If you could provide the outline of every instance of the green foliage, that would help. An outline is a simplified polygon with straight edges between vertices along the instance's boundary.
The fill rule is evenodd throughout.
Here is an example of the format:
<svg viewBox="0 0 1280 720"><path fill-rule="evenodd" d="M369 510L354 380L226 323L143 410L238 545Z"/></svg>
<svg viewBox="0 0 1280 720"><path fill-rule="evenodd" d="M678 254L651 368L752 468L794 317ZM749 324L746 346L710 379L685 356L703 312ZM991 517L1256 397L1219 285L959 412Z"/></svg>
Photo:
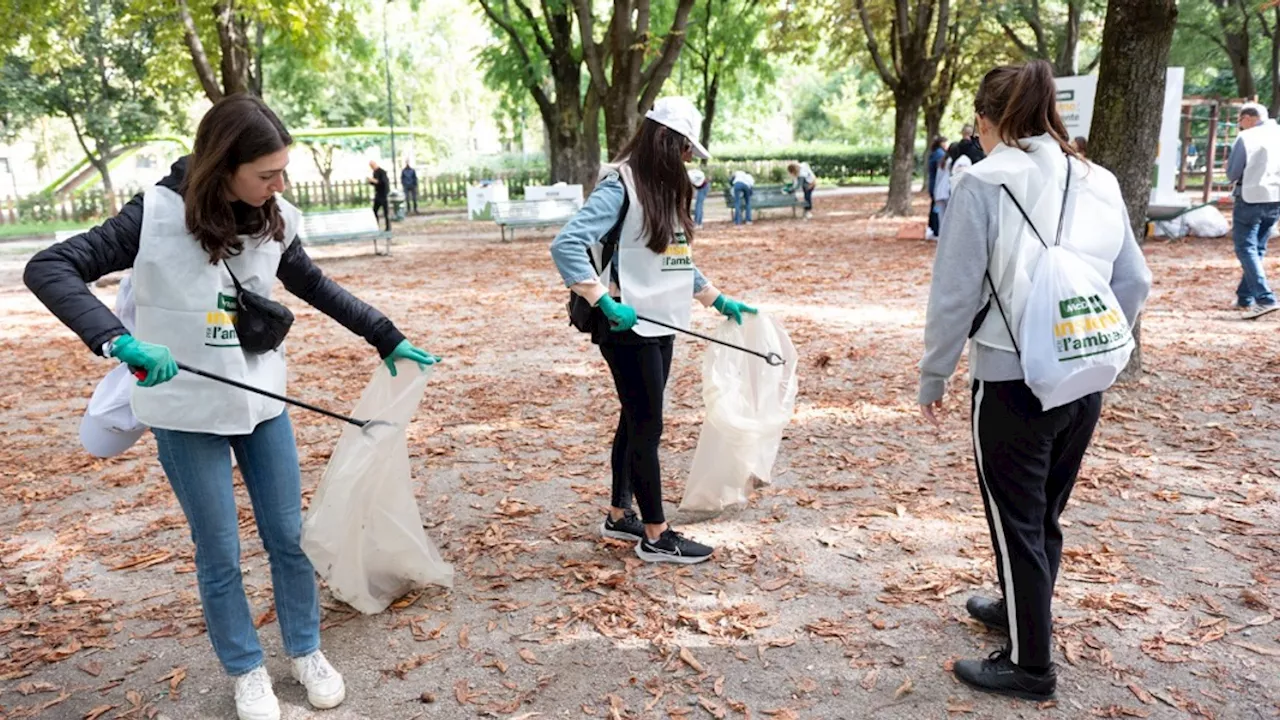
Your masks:
<svg viewBox="0 0 1280 720"><path fill-rule="evenodd" d="M889 176L892 165L892 149L883 147L875 149L858 149L832 144L814 144L763 149L723 148L715 154L714 163L710 165L714 180L719 172L727 183L728 172L738 169L745 169L757 176L757 181L780 182L785 178L787 163L795 161L807 162L818 177L829 182L844 182Z"/></svg>
<svg viewBox="0 0 1280 720"><path fill-rule="evenodd" d="M142 139L155 130L165 116L163 98L171 89L157 83L148 73L152 62L163 51L156 41L159 22L154 16L136 13L126 0L64 0L25 22L26 33L0 62L0 84L8 88L0 97L0 116L30 120L41 115L61 116L70 120L84 151L91 161L104 164L119 148Z"/></svg>

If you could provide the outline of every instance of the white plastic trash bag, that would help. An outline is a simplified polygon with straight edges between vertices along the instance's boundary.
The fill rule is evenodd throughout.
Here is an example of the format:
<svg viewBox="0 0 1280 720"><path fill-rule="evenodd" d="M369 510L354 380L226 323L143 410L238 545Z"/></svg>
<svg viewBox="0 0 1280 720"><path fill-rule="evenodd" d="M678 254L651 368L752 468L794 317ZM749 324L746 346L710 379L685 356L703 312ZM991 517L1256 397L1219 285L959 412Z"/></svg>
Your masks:
<svg viewBox="0 0 1280 720"><path fill-rule="evenodd" d="M1107 282L1073 251L1059 245L1045 250L1035 269L1020 331L1021 357L1026 382L1046 410L1064 405L1082 397L1109 388L1126 365L1133 348L1133 338L1129 324Z"/></svg>
<svg viewBox="0 0 1280 720"><path fill-rule="evenodd" d="M1199 208L1187 213L1184 217L1186 232L1187 236L1202 238L1213 238L1222 237L1230 234L1230 225L1222 212L1212 205Z"/></svg>
<svg viewBox="0 0 1280 720"><path fill-rule="evenodd" d="M331 457L302 527L302 547L336 598L367 614L377 614L412 588L433 584L452 587L453 571L424 532L413 487L405 429L421 401L431 369L421 372L413 362L402 362L397 365L398 377L393 378L381 362L352 414L356 418L383 421L363 429L347 424Z"/></svg>
<svg viewBox="0 0 1280 720"><path fill-rule="evenodd" d="M796 366L797 354L786 332L776 320L766 315L744 314L741 327L730 319L721 324L714 334L717 339L764 353L775 352L785 361L782 366L770 366L761 358L717 344L708 344L703 363L703 393L706 415L680 507L681 511L716 512L745 503L755 482L769 484L783 432L793 413L797 388Z"/></svg>

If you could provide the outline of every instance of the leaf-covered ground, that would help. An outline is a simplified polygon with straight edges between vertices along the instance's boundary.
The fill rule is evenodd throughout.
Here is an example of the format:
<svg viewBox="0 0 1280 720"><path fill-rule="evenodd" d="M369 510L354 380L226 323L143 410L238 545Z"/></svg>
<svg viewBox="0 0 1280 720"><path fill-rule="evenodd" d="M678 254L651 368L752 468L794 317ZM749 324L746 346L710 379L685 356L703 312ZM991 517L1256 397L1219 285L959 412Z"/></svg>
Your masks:
<svg viewBox="0 0 1280 720"><path fill-rule="evenodd" d="M740 231L716 221L696 241L698 264L721 288L781 318L801 354L798 408L784 440L774 485L757 492L747 508L712 521L677 525L720 548L713 562L691 568L644 566L625 543L599 539L598 527L608 496L607 448L617 404L598 352L563 322L563 291L538 232L501 245L492 226L409 221L390 260L356 246L316 252L328 274L387 312L418 344L446 356L408 433L423 521L456 570L456 588L411 594L382 616L362 617L326 599L324 647L348 681L348 701L339 710L313 714L287 672L271 607L267 563L245 499L242 511L245 576L286 718L742 718L1143 717L1270 718L1280 716L1280 414L1280 321L1241 322L1228 308L1239 270L1226 239L1147 246L1156 284L1144 325L1146 374L1138 383L1109 392L1101 428L1066 515L1066 556L1057 594L1058 700L1045 706L981 696L956 683L948 671L954 659L987 654L1002 642L964 617L965 597L994 589L991 554L971 461L965 381L953 382L943 432L925 426L915 410L916 373L933 246L904 236L902 222L871 217L884 195L825 198L813 223L776 214ZM107 370L20 287L21 255L0 251L1 349L10 360L0 386L4 438L0 459L0 718L233 718L232 697L204 635L188 531L147 438L121 458L98 462L78 448L77 423L94 383ZM376 362L372 350L315 311L288 299L300 318L290 339L291 393L341 410L352 407ZM681 339L673 368L664 445L665 491L673 514L700 430L700 346ZM308 496L318 480L341 428L322 418L294 412ZM713 328L715 315L695 310L696 326Z"/></svg>

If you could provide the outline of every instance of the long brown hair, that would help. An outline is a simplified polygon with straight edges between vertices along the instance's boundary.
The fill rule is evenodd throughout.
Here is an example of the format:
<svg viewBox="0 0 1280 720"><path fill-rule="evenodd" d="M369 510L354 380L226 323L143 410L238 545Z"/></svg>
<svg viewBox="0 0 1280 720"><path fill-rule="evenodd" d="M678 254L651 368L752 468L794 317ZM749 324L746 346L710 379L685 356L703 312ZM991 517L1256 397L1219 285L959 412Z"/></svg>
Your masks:
<svg viewBox="0 0 1280 720"><path fill-rule="evenodd" d="M681 225L686 238L692 243L694 226L690 211L693 190L682 156L689 141L681 134L653 120L645 119L636 134L618 154L617 162L628 162L632 169L638 198L643 212L643 228L649 237L646 247L656 253L664 253L675 237L676 230L673 220Z"/></svg>
<svg viewBox="0 0 1280 720"><path fill-rule="evenodd" d="M242 251L244 242L237 235L244 234L264 240L284 241L285 223L276 199L272 198L260 207L249 207L247 217L243 212L238 223L231 201L226 198L228 185L241 165L289 147L293 140L276 114L257 97L247 94L237 94L225 97L213 105L200 122L185 177L179 190L184 199L186 226L210 257L210 263L215 264Z"/></svg>
<svg viewBox="0 0 1280 720"><path fill-rule="evenodd" d="M1047 61L1035 60L1024 64L998 67L990 71L984 76L975 99L975 111L995 125L1000 141L1009 146L1026 150L1020 141L1025 138L1049 134L1066 154L1077 159L1083 159L1071 144L1067 129L1057 110L1056 101L1056 88L1052 67Z"/></svg>

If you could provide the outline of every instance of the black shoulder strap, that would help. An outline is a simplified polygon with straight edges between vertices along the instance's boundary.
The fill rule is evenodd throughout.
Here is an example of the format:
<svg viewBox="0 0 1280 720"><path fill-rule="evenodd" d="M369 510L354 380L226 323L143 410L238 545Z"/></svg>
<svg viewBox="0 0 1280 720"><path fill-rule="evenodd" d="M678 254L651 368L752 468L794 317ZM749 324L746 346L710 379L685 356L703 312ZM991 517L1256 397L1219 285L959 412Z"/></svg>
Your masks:
<svg viewBox="0 0 1280 720"><path fill-rule="evenodd" d="M602 255L602 266L598 269L599 273L610 267L611 261L619 243L623 224L629 209L629 194L624 185L623 190L623 202L617 219L602 241L603 246ZM613 277L616 281L616 270Z"/></svg>
<svg viewBox="0 0 1280 720"><path fill-rule="evenodd" d="M235 287L238 293L243 292L243 288L234 273L231 269L228 263L224 259L223 263L228 272L232 278Z"/></svg>

